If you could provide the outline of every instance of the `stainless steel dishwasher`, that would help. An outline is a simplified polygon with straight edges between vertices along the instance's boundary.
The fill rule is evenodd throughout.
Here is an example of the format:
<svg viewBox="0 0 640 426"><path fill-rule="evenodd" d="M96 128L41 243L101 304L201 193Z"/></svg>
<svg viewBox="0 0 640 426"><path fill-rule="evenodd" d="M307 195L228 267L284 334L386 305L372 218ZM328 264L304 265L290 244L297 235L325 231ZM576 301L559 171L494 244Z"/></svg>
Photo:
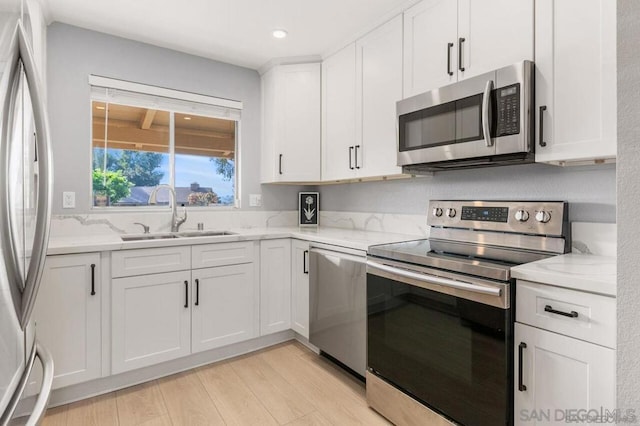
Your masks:
<svg viewBox="0 0 640 426"><path fill-rule="evenodd" d="M336 246L313 244L310 249L310 265L309 269L310 279L309 297L310 309L310 336L309 341L323 352L346 366L361 376L365 376L366 366L366 252Z"/></svg>

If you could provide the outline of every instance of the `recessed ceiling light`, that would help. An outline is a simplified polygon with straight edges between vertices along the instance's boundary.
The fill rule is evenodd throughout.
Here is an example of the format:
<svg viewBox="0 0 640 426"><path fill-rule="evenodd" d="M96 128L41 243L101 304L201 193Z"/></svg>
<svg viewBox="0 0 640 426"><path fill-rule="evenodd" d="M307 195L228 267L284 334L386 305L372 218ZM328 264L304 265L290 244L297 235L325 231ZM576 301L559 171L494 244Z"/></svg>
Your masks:
<svg viewBox="0 0 640 426"><path fill-rule="evenodd" d="M191 120L192 118L188 116L186 116L185 115L184 120Z"/></svg>
<svg viewBox="0 0 640 426"><path fill-rule="evenodd" d="M278 39L282 39L286 37L288 33L286 30L282 29L274 29L272 33L273 37Z"/></svg>

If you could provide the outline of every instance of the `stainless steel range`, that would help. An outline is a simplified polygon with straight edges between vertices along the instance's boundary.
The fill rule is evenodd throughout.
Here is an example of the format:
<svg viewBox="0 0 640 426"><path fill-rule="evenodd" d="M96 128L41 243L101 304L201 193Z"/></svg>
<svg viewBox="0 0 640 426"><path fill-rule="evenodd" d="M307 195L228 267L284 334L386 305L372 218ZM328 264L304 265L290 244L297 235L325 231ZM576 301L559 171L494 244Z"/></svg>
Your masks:
<svg viewBox="0 0 640 426"><path fill-rule="evenodd" d="M429 239L369 247L367 259L367 398L369 405L396 424L451 424L496 426L513 424L513 336L515 283L510 274L511 267L567 252L570 246L567 203L561 202L431 201L427 223L431 226Z"/></svg>

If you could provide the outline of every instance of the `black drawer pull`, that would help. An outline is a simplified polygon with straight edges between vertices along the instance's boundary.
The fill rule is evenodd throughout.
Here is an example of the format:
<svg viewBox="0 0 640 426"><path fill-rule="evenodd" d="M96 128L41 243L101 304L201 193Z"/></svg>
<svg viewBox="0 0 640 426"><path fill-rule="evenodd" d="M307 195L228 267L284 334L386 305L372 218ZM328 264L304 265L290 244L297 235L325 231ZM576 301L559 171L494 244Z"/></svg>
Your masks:
<svg viewBox="0 0 640 426"><path fill-rule="evenodd" d="M450 77L451 76L454 74L451 70L451 50L454 45L454 43L448 43L447 46L447 73Z"/></svg>
<svg viewBox="0 0 640 426"><path fill-rule="evenodd" d="M465 69L465 68L463 64L463 44L466 40L467 39L460 37L458 43L458 62L459 70L464 73Z"/></svg>
<svg viewBox="0 0 640 426"><path fill-rule="evenodd" d="M555 310L550 305L546 305L544 309L546 313L547 312L572 318L576 318L580 315L576 311L566 312Z"/></svg>
<svg viewBox="0 0 640 426"><path fill-rule="evenodd" d="M196 288L196 292L195 305L198 306L199 304L199 279L195 279Z"/></svg>
<svg viewBox="0 0 640 426"><path fill-rule="evenodd" d="M523 352L526 347L527 349L527 344L523 342L521 342L518 347L518 391L523 392L527 390L527 386L523 384Z"/></svg>
<svg viewBox="0 0 640 426"><path fill-rule="evenodd" d="M547 107L545 106L540 106L539 109L539 145L542 147L546 147L547 143L544 140L544 113L547 109Z"/></svg>
<svg viewBox="0 0 640 426"><path fill-rule="evenodd" d="M188 308L188 281L185 280L184 282L185 290L185 301L184 308Z"/></svg>
<svg viewBox="0 0 640 426"><path fill-rule="evenodd" d="M283 154L279 154L279 174L281 175L283 174L282 167L282 162Z"/></svg>
<svg viewBox="0 0 640 426"><path fill-rule="evenodd" d="M309 272L307 263L308 253L309 255L309 250L305 250L303 253L303 272L304 274L308 274Z"/></svg>
<svg viewBox="0 0 640 426"><path fill-rule="evenodd" d="M93 297L96 293L95 288L95 269L96 265L94 264L92 264L90 265L91 269L91 293L90 293Z"/></svg>
<svg viewBox="0 0 640 426"><path fill-rule="evenodd" d="M352 164L352 155L354 148L355 147L351 146L349 148L349 168L352 170L354 170L354 168Z"/></svg>

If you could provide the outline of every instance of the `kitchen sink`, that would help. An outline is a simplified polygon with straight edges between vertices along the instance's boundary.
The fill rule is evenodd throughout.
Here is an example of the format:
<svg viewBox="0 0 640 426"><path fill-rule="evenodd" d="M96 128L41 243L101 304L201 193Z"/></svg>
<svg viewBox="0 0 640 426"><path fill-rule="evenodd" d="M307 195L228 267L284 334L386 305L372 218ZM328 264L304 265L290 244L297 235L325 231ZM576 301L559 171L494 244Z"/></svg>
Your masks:
<svg viewBox="0 0 640 426"><path fill-rule="evenodd" d="M176 235L179 237L201 237L222 236L235 235L235 233L227 231L184 231L186 232L181 232Z"/></svg>
<svg viewBox="0 0 640 426"><path fill-rule="evenodd" d="M236 234L228 231L183 231L185 232L173 233L163 233L141 234L120 235L123 241L136 241L155 240L170 239L181 238L204 237L221 236L234 235Z"/></svg>
<svg viewBox="0 0 640 426"><path fill-rule="evenodd" d="M139 241L150 240L171 239L178 238L178 235L170 233L166 233L162 234L158 233L159 234L139 234L125 235L121 235L121 239L124 241Z"/></svg>

